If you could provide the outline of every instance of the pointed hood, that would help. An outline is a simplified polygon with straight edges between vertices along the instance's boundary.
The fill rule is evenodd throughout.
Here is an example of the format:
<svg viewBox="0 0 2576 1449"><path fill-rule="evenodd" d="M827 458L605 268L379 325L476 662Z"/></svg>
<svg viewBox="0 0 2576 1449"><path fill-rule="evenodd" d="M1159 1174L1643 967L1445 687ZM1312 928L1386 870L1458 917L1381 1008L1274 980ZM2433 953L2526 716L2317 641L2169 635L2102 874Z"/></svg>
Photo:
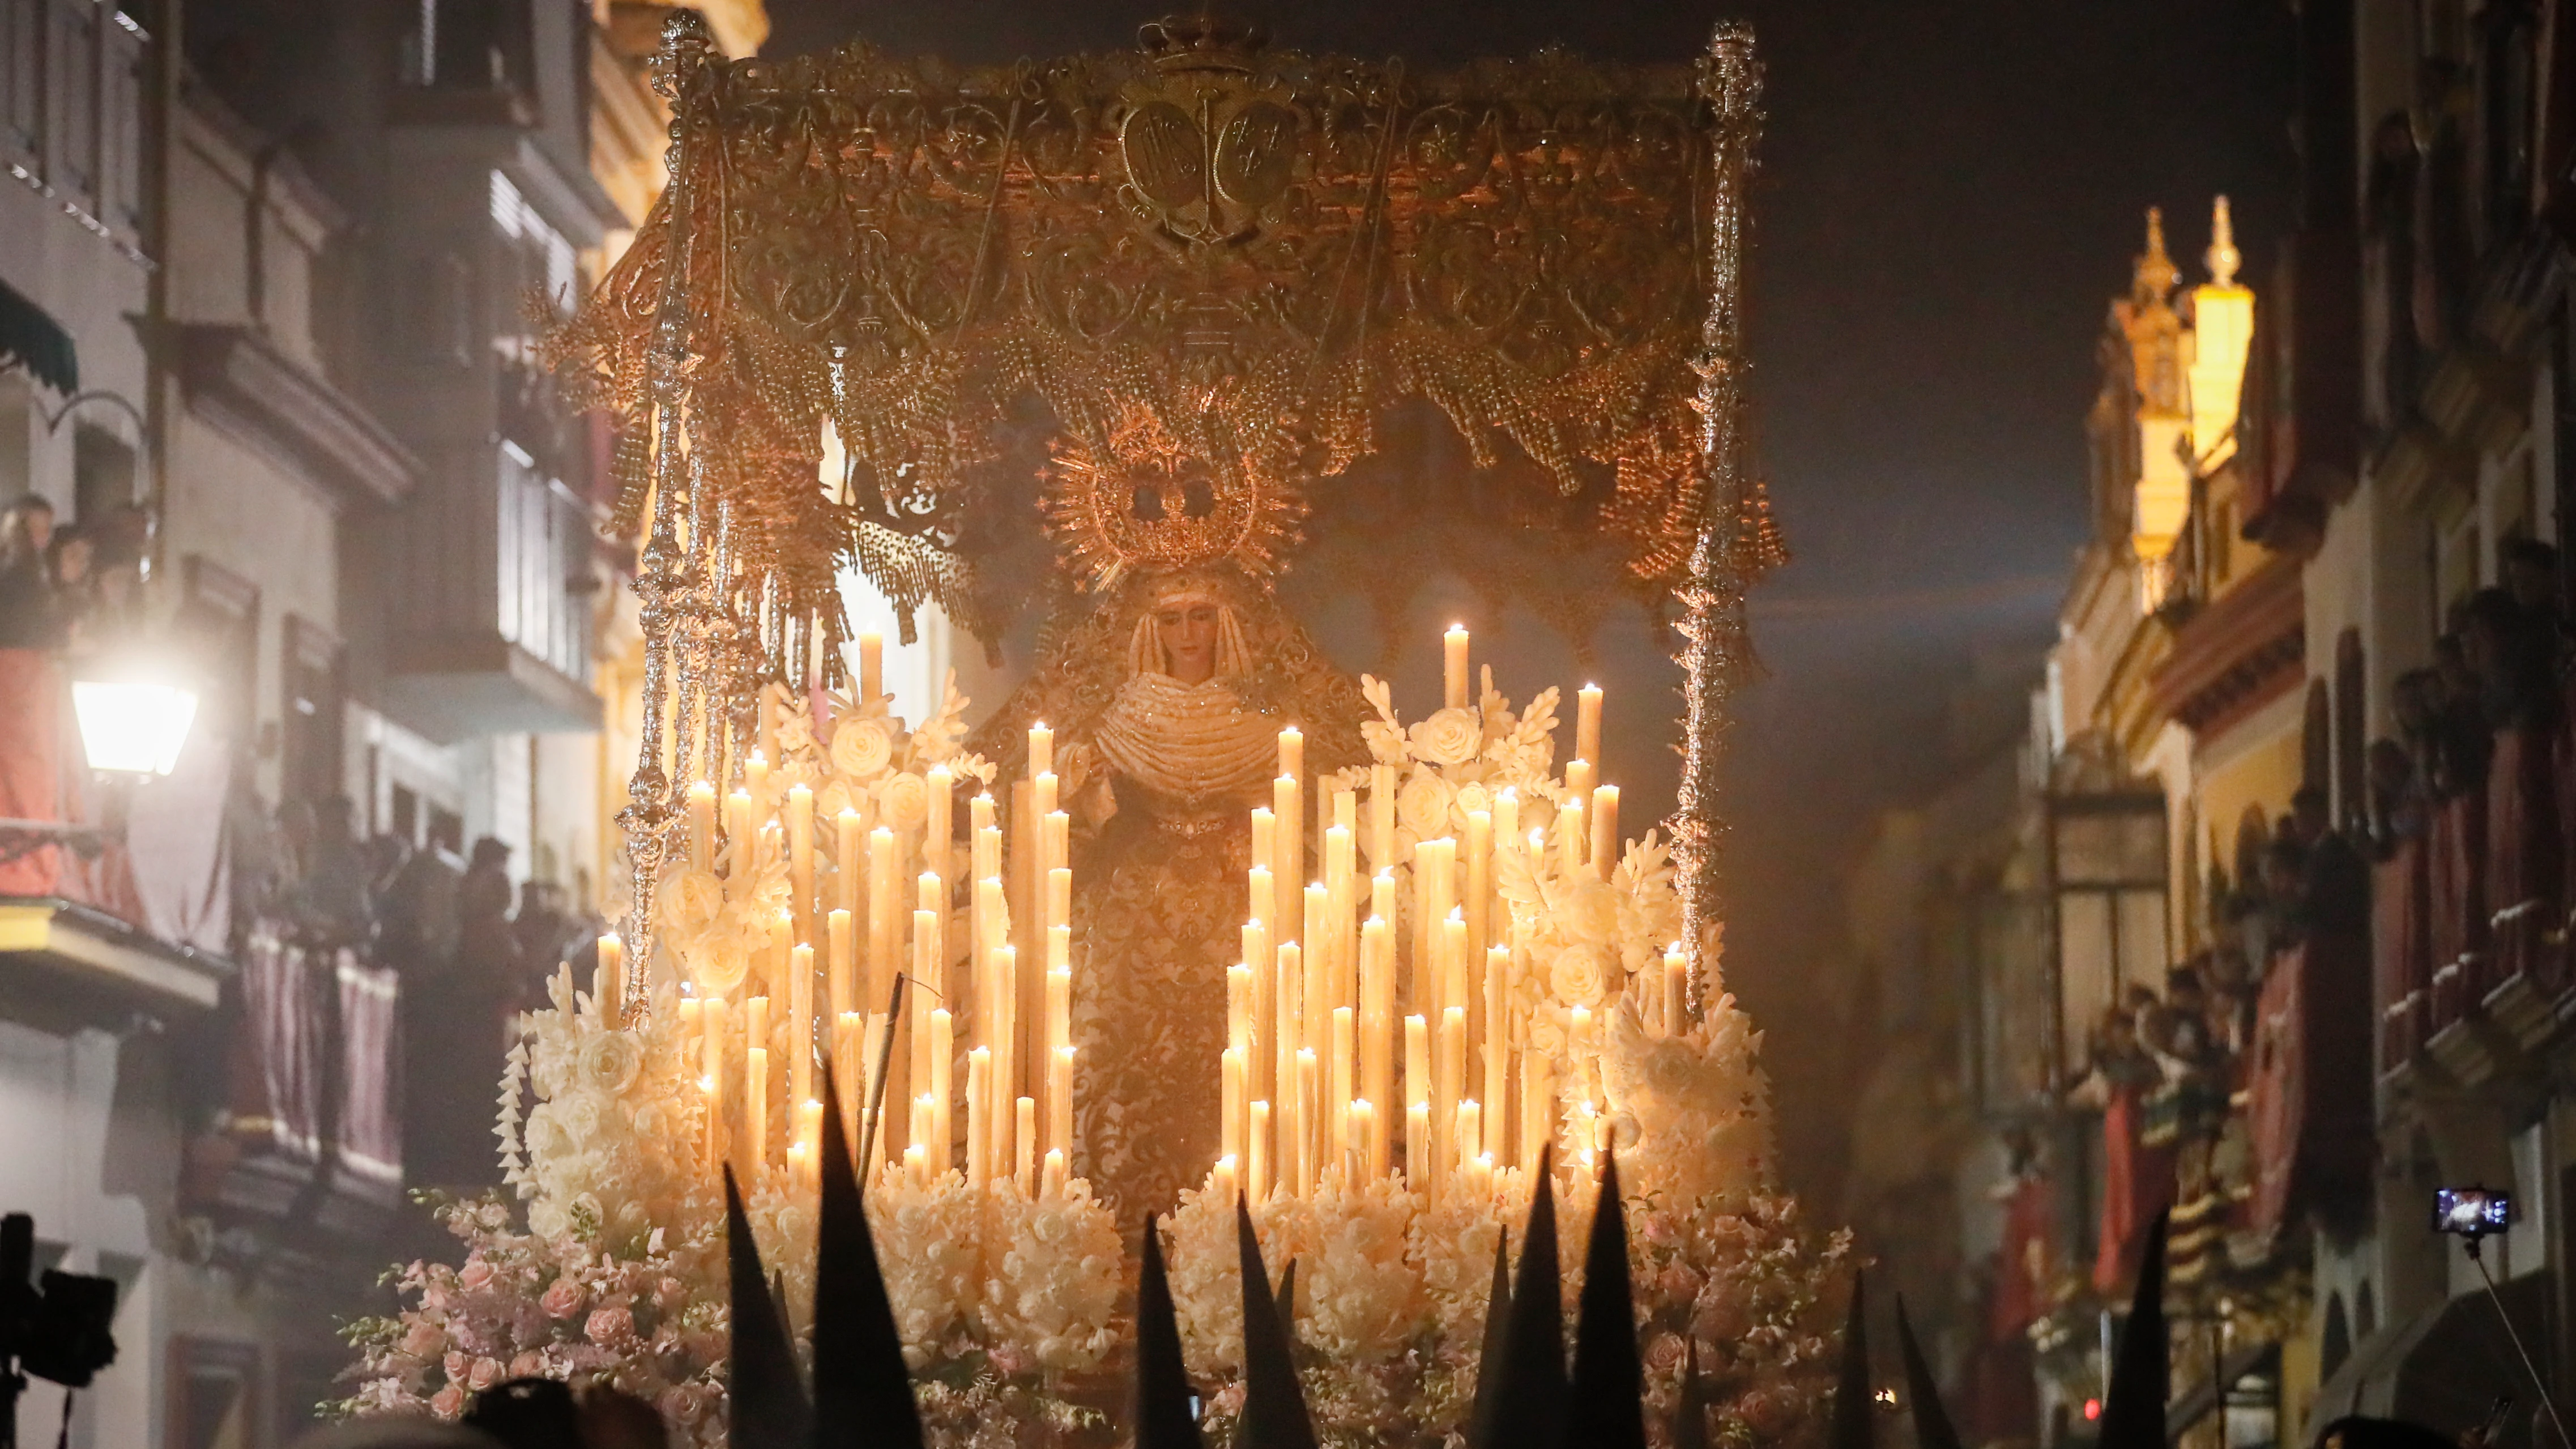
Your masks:
<svg viewBox="0 0 2576 1449"><path fill-rule="evenodd" d="M1505 1327L1494 1396L1492 1438L1470 1449L1560 1449L1567 1391L1562 1334L1562 1299L1550 1153L1544 1150L1534 1177L1533 1197Z"/></svg>
<svg viewBox="0 0 2576 1449"><path fill-rule="evenodd" d="M822 1090L821 1183L812 1342L815 1376L816 1449L922 1449L923 1435L896 1324L864 1210L862 1190L849 1149L837 1087L827 1067Z"/></svg>
<svg viewBox="0 0 2576 1449"><path fill-rule="evenodd" d="M1565 1416L1565 1443L1572 1449L1647 1449L1643 1411L1643 1370L1634 1318L1624 1211L1614 1153L1607 1151L1588 1245Z"/></svg>
<svg viewBox="0 0 2576 1449"><path fill-rule="evenodd" d="M1238 1195L1238 1240L1243 1299L1246 1393L1242 1419L1242 1449L1316 1449L1317 1442L1293 1361L1292 1339L1271 1288L1246 1200Z"/></svg>
<svg viewBox="0 0 2576 1449"><path fill-rule="evenodd" d="M1865 1281L1862 1273L1855 1269L1828 1442L1830 1449L1873 1449L1875 1438L1874 1406L1872 1402L1865 1322Z"/></svg>
<svg viewBox="0 0 2576 1449"><path fill-rule="evenodd" d="M1202 1449L1202 1438L1191 1404L1192 1389L1187 1376L1157 1221L1149 1221L1144 1236L1137 1308L1137 1355L1134 1411L1135 1449Z"/></svg>
<svg viewBox="0 0 2576 1449"><path fill-rule="evenodd" d="M1918 1449L1961 1449L1961 1442L1941 1400L1937 1384L1910 1325L1901 1293L1895 1302L1896 1324L1907 1385L1908 1404L1914 1423Z"/></svg>
<svg viewBox="0 0 2576 1449"><path fill-rule="evenodd" d="M1510 1290L1509 1235L1507 1226L1498 1235L1488 1296L1488 1305L1482 1328L1477 1381L1468 1425L1467 1442L1471 1447L1489 1444L1494 1432L1494 1415L1509 1318Z"/></svg>
<svg viewBox="0 0 2576 1449"><path fill-rule="evenodd" d="M794 1350L768 1282L730 1165L723 1170L726 1197L732 1343L727 1368L727 1388L731 1417L729 1442L741 1449L802 1449L813 1433L813 1411L799 1376Z"/></svg>
<svg viewBox="0 0 2576 1449"><path fill-rule="evenodd" d="M1696 1334L1686 1333L1683 1338L1686 1357L1683 1382L1679 1393L1672 1433L1672 1449L1709 1449L1706 1414L1708 1403L1705 1384L1701 1376Z"/></svg>
<svg viewBox="0 0 2576 1449"><path fill-rule="evenodd" d="M2167 1449L2166 1406L2170 1388L2168 1335L2162 1301L2168 1226L2167 1214L2160 1212L2148 1232L2130 1313L2119 1338L2099 1425L2098 1449Z"/></svg>
<svg viewBox="0 0 2576 1449"><path fill-rule="evenodd" d="M1282 1331L1293 1347L1295 1339L1295 1322L1298 1261L1292 1257L1285 1267L1275 1293L1275 1300Z"/></svg>

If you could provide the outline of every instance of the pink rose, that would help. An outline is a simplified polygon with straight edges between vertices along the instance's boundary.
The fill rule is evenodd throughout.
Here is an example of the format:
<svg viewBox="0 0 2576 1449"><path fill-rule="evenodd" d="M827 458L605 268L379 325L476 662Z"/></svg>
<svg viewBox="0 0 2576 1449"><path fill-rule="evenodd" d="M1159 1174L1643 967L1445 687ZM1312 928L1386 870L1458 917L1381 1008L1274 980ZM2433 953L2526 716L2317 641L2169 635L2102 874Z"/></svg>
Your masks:
<svg viewBox="0 0 2576 1449"><path fill-rule="evenodd" d="M626 1307L611 1306L597 1309L590 1314L585 1324L585 1334L592 1342L609 1347L623 1347L634 1339L634 1321L631 1311Z"/></svg>
<svg viewBox="0 0 2576 1449"><path fill-rule="evenodd" d="M541 1352L530 1350L521 1353L512 1360L509 1375L513 1378L525 1378L543 1376L547 1361Z"/></svg>
<svg viewBox="0 0 2576 1449"><path fill-rule="evenodd" d="M1004 1343L994 1345L990 1352L990 1360L996 1371L1007 1377L1015 1376L1025 1371L1029 1366L1026 1358L1015 1345Z"/></svg>
<svg viewBox="0 0 2576 1449"><path fill-rule="evenodd" d="M467 1355L460 1350L450 1350L442 1358L442 1368L447 1378L452 1381L462 1381L466 1376L470 1362Z"/></svg>
<svg viewBox="0 0 2576 1449"><path fill-rule="evenodd" d="M490 1280L494 1272L490 1264L479 1259L466 1263L457 1276L459 1284L470 1290L483 1288Z"/></svg>
<svg viewBox="0 0 2576 1449"><path fill-rule="evenodd" d="M416 1358L427 1359L438 1354L445 1344L445 1332L435 1323L425 1318L415 1318L411 1322L400 1343L401 1352Z"/></svg>
<svg viewBox="0 0 2576 1449"><path fill-rule="evenodd" d="M556 1318L568 1318L581 1309L587 1299L587 1292L583 1285L569 1275L558 1278L546 1288L539 1300L540 1307L550 1316Z"/></svg>
<svg viewBox="0 0 2576 1449"><path fill-rule="evenodd" d="M475 1359L467 1373L465 1380L467 1387L477 1392L487 1389L503 1378L503 1366L494 1358L484 1357Z"/></svg>
<svg viewBox="0 0 2576 1449"><path fill-rule="evenodd" d="M705 1394L698 1386L693 1384L678 1384L667 1389L657 1398L656 1407L666 1419L680 1423L694 1423L707 1409Z"/></svg>
<svg viewBox="0 0 2576 1449"><path fill-rule="evenodd" d="M428 1402L432 1413L442 1420L454 1420L461 1414L466 1396L464 1390L457 1384L451 1383L437 1391Z"/></svg>
<svg viewBox="0 0 2576 1449"><path fill-rule="evenodd" d="M1665 1301L1676 1303L1689 1302L1696 1297L1699 1286L1697 1276L1681 1265L1675 1264L1664 1269L1658 1280L1659 1294Z"/></svg>
<svg viewBox="0 0 2576 1449"><path fill-rule="evenodd" d="M1670 1372L1680 1364L1683 1357L1683 1346L1679 1337L1670 1333L1660 1333L1649 1343L1645 1357L1646 1367L1658 1373Z"/></svg>

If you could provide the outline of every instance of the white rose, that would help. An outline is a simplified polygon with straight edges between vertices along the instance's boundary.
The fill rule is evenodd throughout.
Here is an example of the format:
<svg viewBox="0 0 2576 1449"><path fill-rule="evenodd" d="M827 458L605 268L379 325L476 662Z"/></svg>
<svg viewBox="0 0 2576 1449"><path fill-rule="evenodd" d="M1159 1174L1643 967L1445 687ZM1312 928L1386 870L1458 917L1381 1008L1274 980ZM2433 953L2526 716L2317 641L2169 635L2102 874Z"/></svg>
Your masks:
<svg viewBox="0 0 2576 1449"><path fill-rule="evenodd" d="M1442 709L1412 726L1408 736L1413 757L1438 765L1458 765L1474 759L1482 746L1483 723L1473 710L1463 707Z"/></svg>
<svg viewBox="0 0 2576 1449"><path fill-rule="evenodd" d="M1493 813L1494 792L1489 786L1479 781L1472 781L1459 785L1454 804L1458 814L1463 817L1479 812Z"/></svg>
<svg viewBox="0 0 2576 1449"><path fill-rule="evenodd" d="M1561 951L1550 965L1549 980L1551 989L1558 999L1568 1006L1596 1007L1606 995L1608 965L1606 954L1596 945L1576 944Z"/></svg>
<svg viewBox="0 0 2576 1449"><path fill-rule="evenodd" d="M621 1093L635 1081L642 1064L642 1050L632 1035L621 1031L606 1031L589 1036L581 1046L575 1068L575 1077L586 1086L611 1095Z"/></svg>
<svg viewBox="0 0 2576 1449"><path fill-rule="evenodd" d="M921 776L907 771L893 774L877 786L876 795L880 821L898 831L917 829L927 820L927 788Z"/></svg>
<svg viewBox="0 0 2576 1449"><path fill-rule="evenodd" d="M1449 835L1451 809L1456 793L1455 787L1432 770L1417 770L1408 777L1399 789L1397 805L1400 823L1422 840Z"/></svg>
<svg viewBox="0 0 2576 1449"><path fill-rule="evenodd" d="M858 781L868 781L886 770L891 759L892 739L882 718L844 718L835 723L830 750L833 767L838 773Z"/></svg>
<svg viewBox="0 0 2576 1449"><path fill-rule="evenodd" d="M1579 880L1559 896L1555 916L1559 930L1569 940L1590 946L1605 947L1615 939L1619 918L1619 895L1608 883L1593 879Z"/></svg>
<svg viewBox="0 0 2576 1449"><path fill-rule="evenodd" d="M560 1115L557 1103L541 1103L529 1112L522 1126L522 1136L527 1154L532 1160L543 1161L568 1155L577 1148Z"/></svg>
<svg viewBox="0 0 2576 1449"><path fill-rule="evenodd" d="M724 911L725 895L722 882L711 872L683 871L663 885L656 902L656 914L661 928L682 942L694 941L709 931Z"/></svg>
<svg viewBox="0 0 2576 1449"><path fill-rule="evenodd" d="M589 1148L599 1142L608 1113L608 1100L596 1091L576 1090L551 1103L555 1120L580 1148Z"/></svg>
<svg viewBox="0 0 2576 1449"><path fill-rule="evenodd" d="M550 1239L562 1236L569 1230L568 1216L562 1208L549 1198L539 1198L531 1203L528 1210L529 1231L536 1237Z"/></svg>
<svg viewBox="0 0 2576 1449"><path fill-rule="evenodd" d="M702 996L720 996L740 985L747 975L748 955L737 938L729 934L719 939L712 939L697 949L686 953L686 962L691 979Z"/></svg>

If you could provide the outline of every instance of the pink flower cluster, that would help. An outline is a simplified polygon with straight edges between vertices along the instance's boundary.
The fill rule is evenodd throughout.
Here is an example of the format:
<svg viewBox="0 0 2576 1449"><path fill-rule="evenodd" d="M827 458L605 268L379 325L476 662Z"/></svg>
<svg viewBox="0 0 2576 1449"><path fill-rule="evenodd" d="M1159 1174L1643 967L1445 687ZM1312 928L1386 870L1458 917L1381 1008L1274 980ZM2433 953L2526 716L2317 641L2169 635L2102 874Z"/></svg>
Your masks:
<svg viewBox="0 0 2576 1449"><path fill-rule="evenodd" d="M356 1388L339 1406L347 1415L411 1414L455 1419L473 1394L509 1378L532 1377L607 1383L657 1404L680 1444L710 1449L723 1443L723 1365L728 1343L720 1242L701 1239L666 1246L658 1233L641 1257L619 1258L569 1233L550 1239L516 1231L505 1202L487 1199L438 1203L438 1217L468 1250L461 1265L413 1262L393 1278L405 1304L391 1317L359 1320L347 1332L359 1360L341 1376Z"/></svg>

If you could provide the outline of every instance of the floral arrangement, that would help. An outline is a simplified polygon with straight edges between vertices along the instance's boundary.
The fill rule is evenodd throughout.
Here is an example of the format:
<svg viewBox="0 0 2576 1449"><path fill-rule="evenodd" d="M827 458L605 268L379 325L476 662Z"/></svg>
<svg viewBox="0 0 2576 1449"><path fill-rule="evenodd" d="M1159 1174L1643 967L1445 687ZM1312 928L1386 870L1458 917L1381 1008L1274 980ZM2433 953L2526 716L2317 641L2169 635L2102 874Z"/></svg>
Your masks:
<svg viewBox="0 0 2576 1449"><path fill-rule="evenodd" d="M725 1442L723 1372L729 1336L721 1194L695 1161L704 1110L669 994L632 1026L612 1026L565 974L554 979L552 1007L528 1013L504 1077L498 1132L506 1180L524 1212L501 1195L435 1204L440 1219L467 1247L462 1265L415 1262L388 1276L404 1301L397 1313L352 1324L354 1393L337 1407L346 1414L459 1415L470 1393L507 1378L533 1375L603 1381L657 1403L683 1444L716 1449ZM1098 1369L1112 1348L1122 1246L1110 1216L1081 1183L1032 1199L1002 1180L979 1193L953 1171L923 1184L891 1165L870 1186L868 1212L927 1428L942 1446L1001 1446L1025 1423L1084 1426L1098 1417L1062 1397L1062 1381ZM763 1258L784 1280L789 1318L801 1335L810 1325L816 1221L813 1197L774 1174L745 1203Z"/></svg>
<svg viewBox="0 0 2576 1449"><path fill-rule="evenodd" d="M1755 1052L1759 1038L1730 997L1722 995L1687 1034L1649 1037L1631 1011L1615 1012L1595 1062L1608 1099L1599 1130L1618 1145L1628 1200L1632 1278L1647 1363L1651 1425L1660 1442L1681 1390L1687 1344L1695 1338L1719 1433L1735 1444L1779 1444L1818 1424L1835 1368L1833 1336L1847 1299L1851 1250L1848 1233L1817 1242L1798 1228L1795 1200L1769 1188L1767 1118ZM1350 1187L1337 1178L1307 1198L1278 1197L1254 1209L1255 1228L1274 1272L1296 1263L1297 1352L1319 1433L1331 1444L1427 1443L1462 1430L1473 1394L1496 1244L1525 1224L1532 1187L1526 1172L1498 1171L1490 1196L1452 1193L1434 1205L1390 1178ZM1188 1195L1166 1224L1175 1308L1193 1377L1222 1387L1211 1399L1210 1433L1224 1436L1241 1408L1241 1295L1233 1202L1205 1189ZM1576 1301L1593 1204L1587 1189L1559 1187L1559 1253L1569 1316Z"/></svg>
<svg viewBox="0 0 2576 1449"><path fill-rule="evenodd" d="M1556 691L1516 712L1487 679L1478 703L1403 725L1382 681L1363 681L1376 717L1362 726L1377 765L1336 782L1394 787L1393 857L1370 865L1405 873L1420 842L1465 834L1470 814L1528 823L1530 846L1492 853L1513 966L1514 1044L1548 1057L1565 1110L1557 1162L1579 1185L1603 1145L1616 1145L1630 1203L1630 1247L1653 1433L1663 1436L1695 1341L1720 1437L1737 1445L1795 1443L1821 1423L1851 1252L1846 1235L1816 1243L1772 1185L1769 1105L1758 1032L1719 983L1712 940L1695 1013L1650 1009L1680 917L1667 853L1650 831L1604 876L1565 848L1567 782L1551 775ZM687 1445L722 1445L727 1330L721 1200L700 1155L707 1106L678 998L667 991L633 1023L613 1024L565 975L524 1026L504 1077L497 1130L506 1182L524 1213L497 1196L438 1208L467 1251L462 1266L414 1263L394 1274L401 1311L355 1325L352 1412L456 1415L471 1391L519 1374L599 1378L656 1401ZM1127 1244L1083 1182L1031 1194L1004 1175L982 1185L889 1163L870 1185L868 1211L926 1427L939 1445L1003 1449L1024 1434L1103 1427L1066 1392L1110 1367ZM1459 1432L1470 1409L1496 1246L1526 1221L1529 1173L1506 1165L1433 1201L1395 1177L1343 1178L1255 1206L1255 1226L1274 1271L1295 1263L1296 1350L1319 1432L1332 1445L1426 1444ZM877 700L836 700L829 741L818 741L805 702L774 695L767 705L775 766L749 782L756 810L767 813L796 784L918 841L934 770L990 782L992 765L960 750L965 702L952 683L935 718L910 731ZM748 859L675 861L657 898L660 940L699 993L728 993L751 976L790 888L782 851L755 847ZM1205 1426L1222 1444L1241 1413L1241 1300L1232 1197L1213 1186L1188 1194L1163 1225L1184 1349L1193 1376L1214 1390ZM745 1203L764 1259L782 1274L791 1326L810 1322L815 1212L811 1189L772 1171ZM1589 1188L1560 1186L1560 1258L1570 1314L1592 1206ZM772 1058L790 1045L773 1021Z"/></svg>

